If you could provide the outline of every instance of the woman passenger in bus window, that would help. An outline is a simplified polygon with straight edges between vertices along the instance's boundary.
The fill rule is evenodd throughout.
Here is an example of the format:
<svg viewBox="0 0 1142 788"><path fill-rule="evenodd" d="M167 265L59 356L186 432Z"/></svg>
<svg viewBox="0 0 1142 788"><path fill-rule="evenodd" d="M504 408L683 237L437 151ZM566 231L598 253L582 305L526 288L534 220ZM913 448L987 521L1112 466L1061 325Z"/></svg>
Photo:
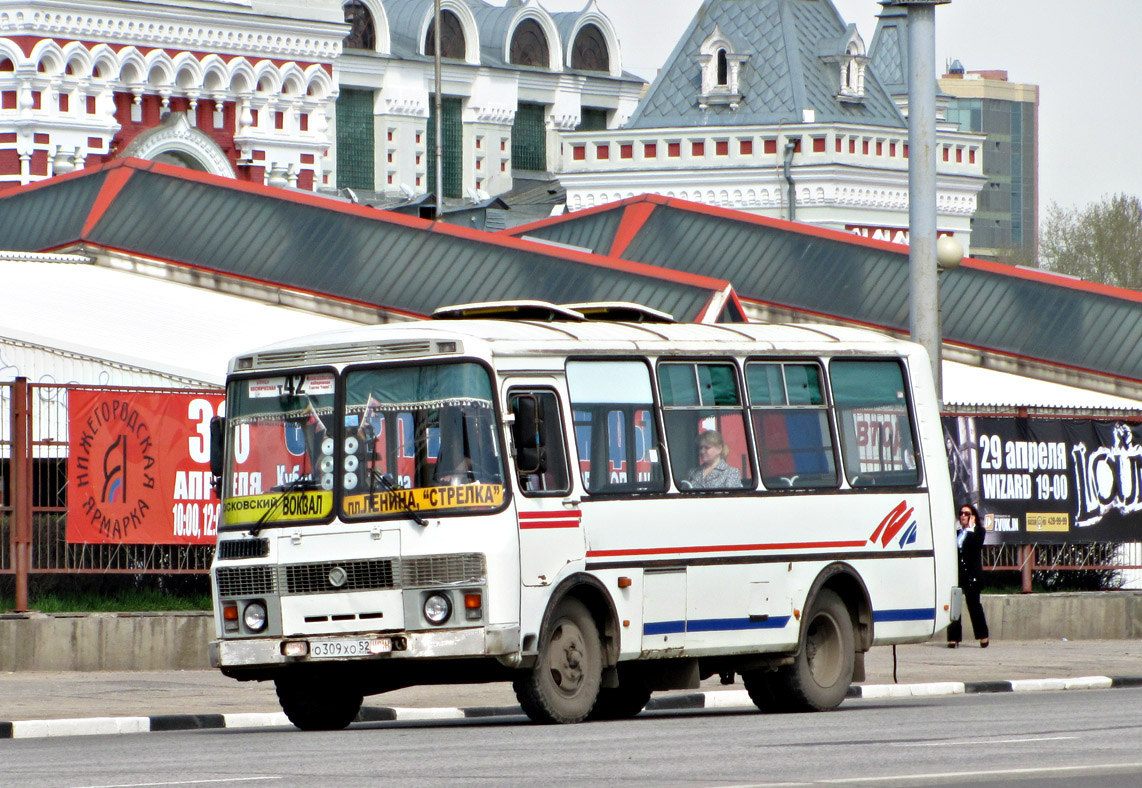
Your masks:
<svg viewBox="0 0 1142 788"><path fill-rule="evenodd" d="M726 448L724 440L720 433L714 430L706 430L699 435L698 442L699 467L690 472L687 479L691 489L730 489L743 487L739 469L729 465L724 458Z"/></svg>

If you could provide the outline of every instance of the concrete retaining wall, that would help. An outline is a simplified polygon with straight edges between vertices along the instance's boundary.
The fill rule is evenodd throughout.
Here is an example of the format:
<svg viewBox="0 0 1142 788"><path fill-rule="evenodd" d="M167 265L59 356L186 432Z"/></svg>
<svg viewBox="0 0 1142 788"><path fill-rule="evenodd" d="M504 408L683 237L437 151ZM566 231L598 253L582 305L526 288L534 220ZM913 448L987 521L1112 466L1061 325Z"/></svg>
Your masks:
<svg viewBox="0 0 1142 788"><path fill-rule="evenodd" d="M1078 592L1019 595L982 595L982 601L992 639L1029 640L1066 638L1072 640L1099 639L1142 639L1142 592L1122 591L1118 592ZM972 631L965 611L965 637Z"/></svg>
<svg viewBox="0 0 1142 788"><path fill-rule="evenodd" d="M112 671L201 669L210 667L206 644L214 637L213 614L208 612L182 613L10 614L0 616L0 671Z"/></svg>
<svg viewBox="0 0 1142 788"><path fill-rule="evenodd" d="M208 612L183 613L17 614L0 615L0 671L84 671L185 670L210 668L206 645L214 636L213 616ZM1142 639L1142 592L1093 592L1021 595L984 595L983 602L993 640L1090 639ZM970 623L965 622L965 637L971 633Z"/></svg>

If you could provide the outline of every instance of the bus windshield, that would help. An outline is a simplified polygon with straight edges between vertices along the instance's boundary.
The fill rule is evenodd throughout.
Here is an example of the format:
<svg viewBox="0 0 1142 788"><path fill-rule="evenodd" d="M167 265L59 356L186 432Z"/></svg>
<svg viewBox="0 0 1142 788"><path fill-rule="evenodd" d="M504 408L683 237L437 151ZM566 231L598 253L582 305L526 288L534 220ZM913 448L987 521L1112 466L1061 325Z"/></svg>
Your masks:
<svg viewBox="0 0 1142 788"><path fill-rule="evenodd" d="M351 370L346 376L344 459L341 475L342 515L347 518L398 516L409 512L495 510L504 503L503 456L498 439L489 371L477 363L460 363L402 366Z"/></svg>
<svg viewBox="0 0 1142 788"><path fill-rule="evenodd" d="M332 512L335 461L334 412L336 377L332 371L314 371L272 377L239 379L231 382L228 394L227 459L223 495L224 503L222 526L270 525L277 522L294 523L326 519Z"/></svg>

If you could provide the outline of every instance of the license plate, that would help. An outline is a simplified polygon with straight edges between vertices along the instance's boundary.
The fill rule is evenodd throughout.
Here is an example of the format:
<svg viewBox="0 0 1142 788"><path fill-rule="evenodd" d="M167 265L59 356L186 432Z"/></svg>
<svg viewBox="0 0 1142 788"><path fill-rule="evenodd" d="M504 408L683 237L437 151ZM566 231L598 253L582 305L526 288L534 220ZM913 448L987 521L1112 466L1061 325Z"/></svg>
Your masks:
<svg viewBox="0 0 1142 788"><path fill-rule="evenodd" d="M309 659L333 659L374 656L379 654L390 653L392 649L391 638L341 638L317 640L310 641Z"/></svg>

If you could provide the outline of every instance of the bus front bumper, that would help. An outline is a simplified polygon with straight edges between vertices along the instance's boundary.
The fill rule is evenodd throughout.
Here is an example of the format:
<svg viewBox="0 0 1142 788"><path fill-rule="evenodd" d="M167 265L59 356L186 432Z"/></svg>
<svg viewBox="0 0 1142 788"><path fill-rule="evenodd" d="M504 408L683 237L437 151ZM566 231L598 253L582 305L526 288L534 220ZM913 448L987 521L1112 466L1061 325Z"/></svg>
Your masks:
<svg viewBox="0 0 1142 788"><path fill-rule="evenodd" d="M210 641L209 654L211 666L215 668L238 668L269 667L312 662L347 661L376 659L446 658L500 656L518 652L520 641L518 625L484 627L413 632L394 634L373 634L352 636L362 638L387 638L404 641L405 648L375 655L330 659L284 656L283 644L287 642L318 641L325 639L317 637L226 639Z"/></svg>

